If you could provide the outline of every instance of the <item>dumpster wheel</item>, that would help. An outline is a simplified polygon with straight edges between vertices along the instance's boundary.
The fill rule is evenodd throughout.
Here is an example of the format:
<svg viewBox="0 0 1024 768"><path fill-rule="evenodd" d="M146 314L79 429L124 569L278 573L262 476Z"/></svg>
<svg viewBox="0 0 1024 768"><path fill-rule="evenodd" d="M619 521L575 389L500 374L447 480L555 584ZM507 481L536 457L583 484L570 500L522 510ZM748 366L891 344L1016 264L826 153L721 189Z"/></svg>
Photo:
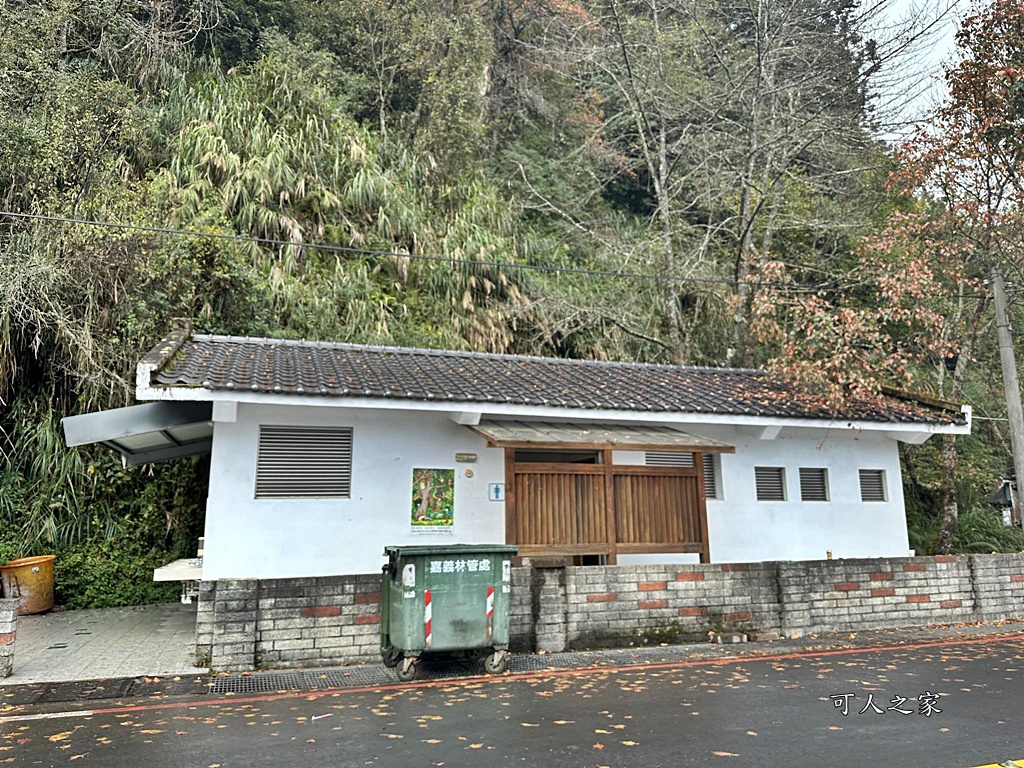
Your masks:
<svg viewBox="0 0 1024 768"><path fill-rule="evenodd" d="M408 682L412 680L416 677L416 664L418 661L418 657L404 657L399 664L396 665L395 669L398 679L403 682Z"/></svg>
<svg viewBox="0 0 1024 768"><path fill-rule="evenodd" d="M382 652L382 661L386 668L393 668L397 667L403 656L402 652L393 646L390 646Z"/></svg>
<svg viewBox="0 0 1024 768"><path fill-rule="evenodd" d="M508 668L508 651L503 649L498 649L486 657L484 661L484 667L486 672L490 674L503 674Z"/></svg>

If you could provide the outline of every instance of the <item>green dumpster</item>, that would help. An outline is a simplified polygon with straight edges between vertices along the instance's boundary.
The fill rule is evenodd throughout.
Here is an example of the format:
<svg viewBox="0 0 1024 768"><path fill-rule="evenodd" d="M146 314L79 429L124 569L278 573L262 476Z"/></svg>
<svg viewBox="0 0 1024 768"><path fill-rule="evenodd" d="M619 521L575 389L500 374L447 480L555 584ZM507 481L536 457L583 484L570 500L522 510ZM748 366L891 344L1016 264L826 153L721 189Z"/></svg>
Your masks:
<svg viewBox="0 0 1024 768"><path fill-rule="evenodd" d="M395 669L400 680L412 680L417 664L423 654L461 651L472 657L483 657L486 671L495 675L506 670L508 661L511 558L517 551L516 547L504 545L441 545L437 546L389 546L383 551L389 562L383 567L381 599L381 651L384 664Z"/></svg>

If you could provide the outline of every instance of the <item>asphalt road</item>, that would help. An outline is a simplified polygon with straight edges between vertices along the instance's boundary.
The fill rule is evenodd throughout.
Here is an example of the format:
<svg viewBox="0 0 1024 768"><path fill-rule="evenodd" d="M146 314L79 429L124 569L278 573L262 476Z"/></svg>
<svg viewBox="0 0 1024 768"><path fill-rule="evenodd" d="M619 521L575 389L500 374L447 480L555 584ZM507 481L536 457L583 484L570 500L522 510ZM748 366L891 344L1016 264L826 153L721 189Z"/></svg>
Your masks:
<svg viewBox="0 0 1024 768"><path fill-rule="evenodd" d="M788 655L780 658L684 663L636 669L589 670L314 694L219 697L196 705L197 697L148 700L131 707L109 701L92 715L0 722L0 765L157 768L167 767L225 768L261 766L304 768L355 766L615 766L645 768L699 766L964 768L1024 758L1024 637L887 650Z"/></svg>

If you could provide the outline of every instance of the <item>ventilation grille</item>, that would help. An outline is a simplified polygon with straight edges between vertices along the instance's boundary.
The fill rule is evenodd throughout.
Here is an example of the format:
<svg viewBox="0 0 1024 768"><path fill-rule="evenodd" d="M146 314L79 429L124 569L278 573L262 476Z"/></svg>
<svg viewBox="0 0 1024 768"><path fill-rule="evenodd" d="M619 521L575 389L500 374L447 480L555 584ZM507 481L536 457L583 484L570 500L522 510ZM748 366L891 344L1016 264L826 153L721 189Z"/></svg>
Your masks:
<svg viewBox="0 0 1024 768"><path fill-rule="evenodd" d="M349 498L351 489L352 429L347 427L333 428L260 425L256 478L255 498L303 498L318 497Z"/></svg>
<svg viewBox="0 0 1024 768"><path fill-rule="evenodd" d="M860 480L861 498L863 502L886 502L885 483L885 474L883 470L860 469L859 474Z"/></svg>
<svg viewBox="0 0 1024 768"><path fill-rule="evenodd" d="M785 501L785 472L783 467L755 467L756 494L759 501Z"/></svg>
<svg viewBox="0 0 1024 768"><path fill-rule="evenodd" d="M684 467L694 467L693 454L689 453L653 451L648 451L645 455L645 461L647 466Z"/></svg>
<svg viewBox="0 0 1024 768"><path fill-rule="evenodd" d="M715 499L719 498L717 490L717 475L715 458L713 454L703 454L703 475L706 498Z"/></svg>
<svg viewBox="0 0 1024 768"><path fill-rule="evenodd" d="M799 475L802 501L829 501L828 491L827 472L826 468L799 468Z"/></svg>

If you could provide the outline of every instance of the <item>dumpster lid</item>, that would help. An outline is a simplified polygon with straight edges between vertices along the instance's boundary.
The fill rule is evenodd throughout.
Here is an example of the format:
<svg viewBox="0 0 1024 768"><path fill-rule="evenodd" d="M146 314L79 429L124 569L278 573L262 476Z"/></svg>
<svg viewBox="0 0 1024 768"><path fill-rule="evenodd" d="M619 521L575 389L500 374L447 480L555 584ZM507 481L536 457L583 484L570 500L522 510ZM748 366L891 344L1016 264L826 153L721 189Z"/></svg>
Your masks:
<svg viewBox="0 0 1024 768"><path fill-rule="evenodd" d="M389 556L393 553L397 556L403 556L432 555L445 556L465 554L503 554L514 555L518 552L516 545L492 544L449 544L445 545L397 545L385 546L384 554Z"/></svg>
<svg viewBox="0 0 1024 768"><path fill-rule="evenodd" d="M549 449L580 449L584 450L605 449L714 453L735 453L735 447L726 443L694 435L666 426L625 425L583 423L561 423L506 421L483 421L468 428L484 437L490 447Z"/></svg>

